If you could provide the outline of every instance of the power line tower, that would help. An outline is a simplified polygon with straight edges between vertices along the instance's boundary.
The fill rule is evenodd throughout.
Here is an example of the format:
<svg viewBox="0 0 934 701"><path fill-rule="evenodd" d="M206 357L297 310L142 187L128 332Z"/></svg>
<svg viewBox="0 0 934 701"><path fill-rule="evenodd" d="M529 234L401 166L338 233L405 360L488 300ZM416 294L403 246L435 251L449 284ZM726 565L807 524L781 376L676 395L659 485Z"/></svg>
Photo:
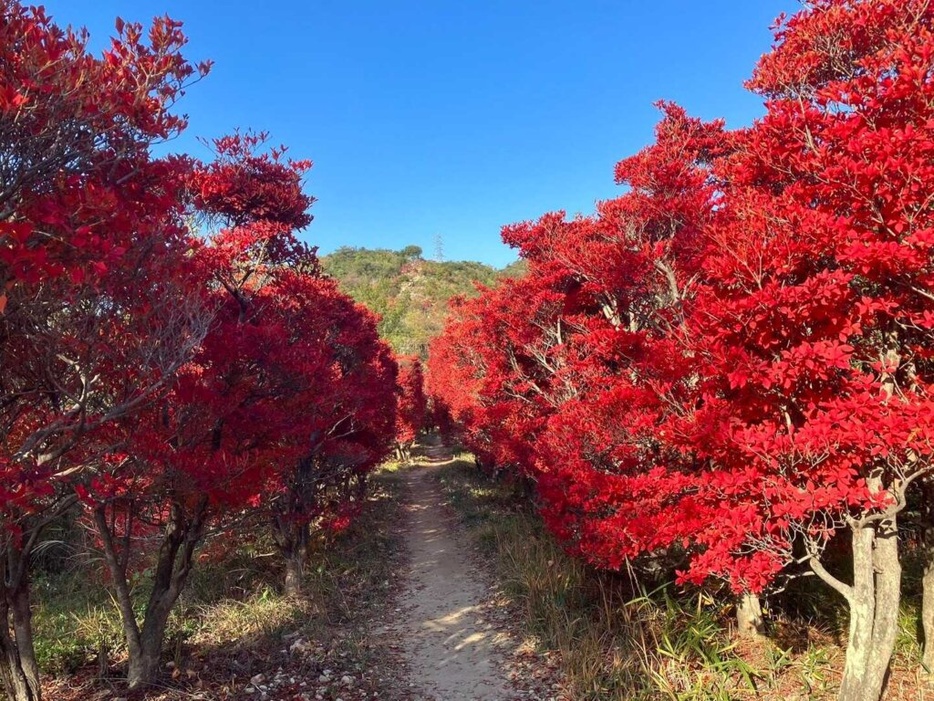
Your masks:
<svg viewBox="0 0 934 701"><path fill-rule="evenodd" d="M439 233L434 236L434 257L437 262L444 262L444 250L443 239L442 235Z"/></svg>

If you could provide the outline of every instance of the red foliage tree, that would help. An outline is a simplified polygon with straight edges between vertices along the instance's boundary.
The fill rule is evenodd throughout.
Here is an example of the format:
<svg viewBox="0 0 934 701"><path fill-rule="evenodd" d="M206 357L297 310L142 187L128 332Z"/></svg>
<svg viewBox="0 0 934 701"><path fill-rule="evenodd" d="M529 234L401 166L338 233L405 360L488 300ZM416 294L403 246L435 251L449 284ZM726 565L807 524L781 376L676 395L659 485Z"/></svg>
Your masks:
<svg viewBox="0 0 934 701"><path fill-rule="evenodd" d="M432 392L439 394L465 429L469 445L497 462L516 465L536 479L549 523L575 551L604 566L616 567L627 557L669 544L676 536L648 517L649 510L659 511L658 494L647 500L645 492L655 490L644 476L657 463L673 469L684 460L660 453L651 435L665 413L664 393L686 380L682 364L672 361L672 336L683 326L681 304L699 263L703 230L712 213L712 193L706 169L698 165L722 137L720 127L689 120L680 109L666 105L667 116L658 129L659 144L619 165L618 178L632 187L632 193L600 205L598 216L566 221L561 213L505 229L503 238L517 247L529 264L529 274L456 307L450 329L433 345L429 363ZM633 520L656 540L626 536L634 508L642 516ZM609 419L624 414L631 418L624 424Z"/></svg>
<svg viewBox="0 0 934 701"><path fill-rule="evenodd" d="M311 220L304 212L313 200L301 192L301 176L309 163L279 163L279 154L256 154L264 136L237 135L216 141L217 162L195 168L187 179L187 197L206 222L222 226L207 242L190 239L188 264L194 271L187 295L212 311L211 325L190 362L182 367L170 393L144 413L122 422L121 451L110 453L76 488L100 541L121 614L129 655L128 680L131 689L151 682L158 671L166 623L192 569L194 555L209 525L258 502L272 463L289 457L283 437L291 423L285 405L294 393L288 363L294 359L295 334L281 324L281 309L292 301L272 294L270 283L292 266L303 265L316 275L316 260L292 237L292 229ZM153 570L153 584L139 622L130 584L134 564ZM234 201L226 205L219 193L232 193ZM246 210L246 202L255 205L256 211ZM257 194L248 194L252 182Z"/></svg>
<svg viewBox="0 0 934 701"><path fill-rule="evenodd" d="M0 584L0 672L8 697L21 701L40 698L30 620L29 585L30 555L45 526L74 502L71 484L99 459L114 422L138 411L167 390L177 369L188 359L206 327L205 311L186 299L185 231L178 193L189 167L183 159L153 160L148 149L154 142L174 136L185 124L168 110L197 71L178 53L185 40L176 23L157 19L145 38L140 26L118 23L118 35L99 59L86 52L86 35L58 29L40 9L28 9L11 0L0 3L0 322L2 446L0 468L6 488L0 499L4 535Z"/></svg>
<svg viewBox="0 0 934 701"><path fill-rule="evenodd" d="M752 570L766 576L788 563L801 562L846 599L850 609L850 628L841 699L877 699L881 694L896 636L900 583L897 522L913 484L932 475L931 331L932 327L932 169L934 165L931 58L934 53L934 9L924 2L851 2L817 1L779 27L776 48L761 61L750 86L767 98L768 115L736 136L736 152L718 166L727 185L723 217L712 237L704 289L696 309L695 347L713 382L695 421L711 427L708 443L719 495L734 518L687 574L694 579L715 572L734 578ZM852 550L852 578L831 574L821 558L828 540L845 533Z"/></svg>
<svg viewBox="0 0 934 701"><path fill-rule="evenodd" d="M334 532L345 528L363 505L367 475L388 456L392 446L396 422L397 368L388 345L378 337L375 316L339 291L333 278L298 276L286 277L273 293L291 302L284 322L298 340L294 387L299 388L289 403L291 454L279 462L260 504L272 523L274 539L285 564L285 592L297 595L301 588L310 537L315 529Z"/></svg>
<svg viewBox="0 0 934 701"><path fill-rule="evenodd" d="M705 164L724 142L720 124L706 125L690 119L679 108L665 106L666 116L657 129L657 144L617 166L617 180L630 186L630 193L600 205L596 217L566 222L551 218L507 229L503 235L531 262L529 275L551 280L551 290L564 293L552 322L556 359L538 363L560 381L561 393L551 392L547 428L537 435L535 459L546 521L580 554L599 565L618 568L624 559L668 548L691 534L691 526L670 507L670 500L692 487L695 458L692 446L677 446L664 439L663 424L685 404L690 404L698 375L678 347L684 332L684 303L692 298L706 230L713 216L714 189Z"/></svg>
<svg viewBox="0 0 934 701"><path fill-rule="evenodd" d="M481 289L481 296L471 299L455 298L451 304L451 313L443 333L432 341L428 360L427 387L437 411L451 417L457 429L457 436L475 455L479 462L493 469L532 470L535 464L531 447L543 424L542 413L549 410L548 400L540 401L551 376L541 373L535 358L546 359L552 349L559 345L560 326L555 321L561 309L560 296L543 287L537 278L530 277L504 281L495 288ZM555 332L546 337L539 333L541 329Z"/></svg>
<svg viewBox="0 0 934 701"><path fill-rule="evenodd" d="M216 141L219 161L198 169L191 179L195 207L220 228L206 243L192 242L192 264L200 275L200 284L190 294L215 312L209 332L167 396L147 412L122 423L127 449L109 455L92 478L82 483L80 493L101 543L121 613L129 652L128 684L138 688L157 674L167 619L192 570L195 553L208 528L235 534L246 518L254 524L259 516L273 522L275 539L287 561L287 589L297 590L310 526L326 521L334 528L360 506L365 474L384 457L393 436L396 370L387 346L378 340L374 318L339 292L334 281L321 275L314 253L297 242L292 231L311 221L305 212L313 200L301 191L301 177L309 163L281 160L281 151L259 154L265 136L237 135ZM152 588L139 621L129 580L135 566L154 571Z"/></svg>
<svg viewBox="0 0 934 701"><path fill-rule="evenodd" d="M931 172L932 10L926 2L818 0L778 27L776 48L762 61L750 86L767 98L767 115L749 128L731 134L692 122L669 107L655 146L620 164L617 177L631 187L629 194L600 206L597 217L566 221L559 216L507 229L503 236L531 262L528 279L456 308L460 315L431 349L430 382L480 449L513 461L535 476L546 519L557 534L592 562L612 567L637 554L680 547L687 559L682 581L727 580L737 592L758 592L788 567L805 564L850 603L851 626L841 699L879 698L892 650L900 582L896 521L913 486L932 474L931 329ZM830 539L846 533L854 551L852 584L828 571L821 556Z"/></svg>
<svg viewBox="0 0 934 701"><path fill-rule="evenodd" d="M572 552L597 565L617 569L625 562L644 557L684 561L699 544L694 534L707 527L707 513L679 511L680 498L699 489L698 448L687 441L674 442L663 427L690 410L697 398L698 373L685 350L685 304L693 298L707 231L714 217L715 188L709 164L727 146L722 126L689 119L680 108L664 104L665 118L658 127L656 144L617 166L617 181L631 186L628 195L600 204L597 216L566 221L561 214L505 229L504 236L530 264L527 276L455 309L455 321L433 347L430 361L432 389L451 407L473 449L481 451L482 460L516 465L536 481L539 504L546 521ZM740 630L755 633L762 625L753 583L741 583Z"/></svg>
<svg viewBox="0 0 934 701"><path fill-rule="evenodd" d="M409 460L411 453L411 447L421 431L425 428L428 417L428 403L424 388L424 380L421 362L417 356L404 356L397 359L399 370L398 384L400 393L398 403L396 432L395 441L398 460Z"/></svg>

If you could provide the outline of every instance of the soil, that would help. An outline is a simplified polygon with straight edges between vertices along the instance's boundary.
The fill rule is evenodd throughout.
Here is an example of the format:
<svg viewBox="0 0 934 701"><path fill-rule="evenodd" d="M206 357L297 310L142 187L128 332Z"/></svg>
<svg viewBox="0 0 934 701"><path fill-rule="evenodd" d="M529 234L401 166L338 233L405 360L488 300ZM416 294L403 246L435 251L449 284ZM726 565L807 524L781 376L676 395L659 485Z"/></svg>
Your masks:
<svg viewBox="0 0 934 701"><path fill-rule="evenodd" d="M427 699L490 701L511 698L499 648L507 643L485 617L490 591L469 550L458 538L456 518L446 511L438 485L431 475L438 466L419 466L408 470L406 475L410 494L409 521L406 536L410 557L409 570L402 600L407 602L399 629L413 682Z"/></svg>

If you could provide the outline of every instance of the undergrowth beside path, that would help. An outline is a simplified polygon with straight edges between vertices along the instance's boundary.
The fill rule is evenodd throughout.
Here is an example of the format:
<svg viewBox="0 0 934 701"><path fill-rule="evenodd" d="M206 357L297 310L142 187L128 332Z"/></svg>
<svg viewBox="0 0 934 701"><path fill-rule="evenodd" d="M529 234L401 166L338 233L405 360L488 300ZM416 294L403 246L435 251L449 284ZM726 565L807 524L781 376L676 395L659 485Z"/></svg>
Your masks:
<svg viewBox="0 0 934 701"><path fill-rule="evenodd" d="M119 618L112 602L100 596L96 561L84 559L36 582L35 619L47 698L64 701L157 701L259 699L263 701L361 701L367 699L410 701L421 698L412 681L397 623L406 606L405 504L409 502L404 471L424 467L386 468L374 476L368 506L348 530L318 543L311 557L304 594L296 599L283 596L277 587L282 575L261 538L226 549L227 556L206 558L223 543L210 543L172 623L159 685L128 695L121 681L126 652L120 647ZM464 546L476 552L494 579L494 597L483 616L511 635L512 657L506 662L513 696L525 699L567 698L576 701L724 701L730 699L821 701L834 698L840 677L845 614L841 608L809 608L807 587L772 602L769 638L758 643L738 642L729 634L733 611L701 590L690 592L592 569L565 554L545 530L521 488L488 478L467 455L451 456L442 445L428 445L422 460L436 464L430 474L463 529ZM918 673L913 601L904 610L887 701L934 701L934 691ZM52 547L43 556L68 564ZM147 587L145 571L135 585ZM63 543L76 534L58 533Z"/></svg>
<svg viewBox="0 0 934 701"><path fill-rule="evenodd" d="M469 455L463 454L435 473L447 501L458 513L470 537L493 564L505 604L521 612L519 624L525 645L541 654L555 654L567 685L567 694L576 701L630 701L668 699L675 701L727 701L733 699L820 701L835 698L843 663L840 610L817 612L809 616L773 611L770 636L758 642L738 641L730 635L732 611L701 591L683 593L670 586L633 582L632 578L596 571L566 555L544 529L541 521L516 487L491 479L478 469ZM901 632L886 701L927 701L934 698L934 690L917 670L918 647L915 638L913 613L910 602L901 618Z"/></svg>
<svg viewBox="0 0 934 701"><path fill-rule="evenodd" d="M259 699L266 701L387 699L408 698L403 663L397 647L380 638L380 628L392 609L404 560L400 528L405 487L396 470L388 468L373 476L370 498L362 514L347 530L317 545L312 554L302 597L288 598L278 591L281 573L261 541L236 547L223 560L202 563L172 620L165 671L158 685L127 697L121 674L126 652L119 647L119 617L112 602L91 594L99 589L91 580L94 563L84 562L54 578L40 583L35 615L40 659L46 671L46 698L58 701L92 701L121 698L155 701ZM137 586L146 587L144 572Z"/></svg>

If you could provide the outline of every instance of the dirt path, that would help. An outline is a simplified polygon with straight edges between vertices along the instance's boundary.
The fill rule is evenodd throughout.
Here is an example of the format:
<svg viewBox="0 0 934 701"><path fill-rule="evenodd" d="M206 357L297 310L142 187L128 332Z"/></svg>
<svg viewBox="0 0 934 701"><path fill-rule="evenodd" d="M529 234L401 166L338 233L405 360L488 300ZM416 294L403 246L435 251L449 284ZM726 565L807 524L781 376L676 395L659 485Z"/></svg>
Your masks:
<svg viewBox="0 0 934 701"><path fill-rule="evenodd" d="M437 467L420 465L409 469L407 475L410 497L407 538L411 561L403 602L404 619L399 627L413 683L429 699L440 701L499 701L510 698L495 646L496 631L491 624L483 620L482 602L489 595L482 576L471 561L470 553L455 535L454 517L446 512L439 489L432 476ZM443 448L429 449L429 459L441 460Z"/></svg>

